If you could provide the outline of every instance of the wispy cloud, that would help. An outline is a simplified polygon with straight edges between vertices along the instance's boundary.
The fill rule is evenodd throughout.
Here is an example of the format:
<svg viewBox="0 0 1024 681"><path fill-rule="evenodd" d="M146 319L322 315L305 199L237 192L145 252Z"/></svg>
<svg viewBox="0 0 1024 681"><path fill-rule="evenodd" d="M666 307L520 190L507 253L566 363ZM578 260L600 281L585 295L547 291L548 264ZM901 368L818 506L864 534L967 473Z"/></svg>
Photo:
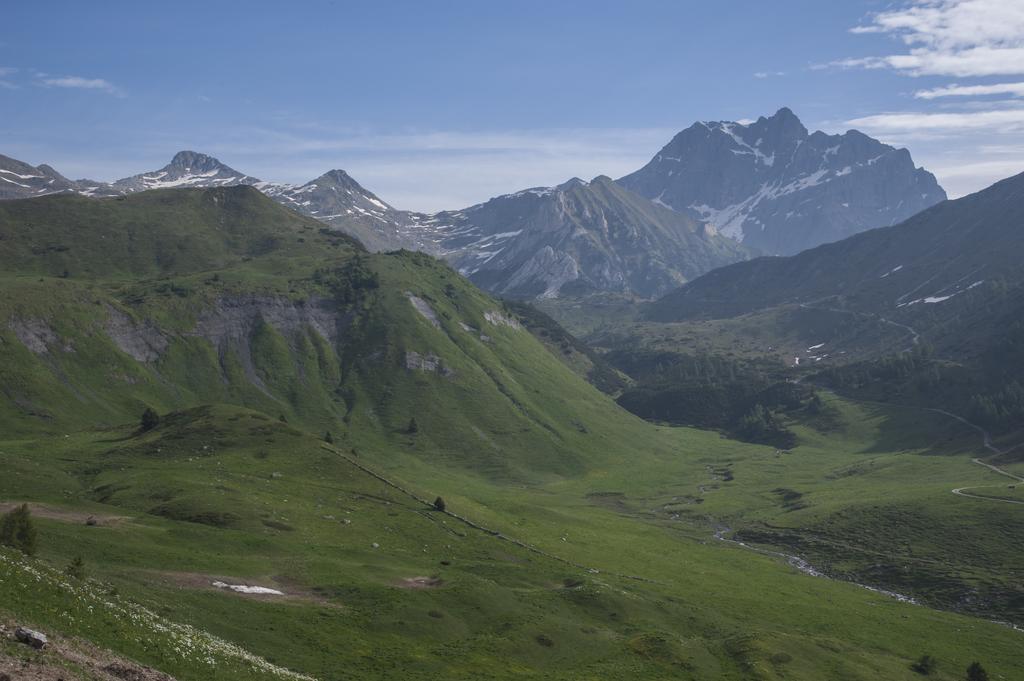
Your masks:
<svg viewBox="0 0 1024 681"><path fill-rule="evenodd" d="M9 89L17 89L18 87L15 83L7 79L7 77L15 74L19 69L12 67L0 67L0 88Z"/></svg>
<svg viewBox="0 0 1024 681"><path fill-rule="evenodd" d="M878 114L847 120L847 125L871 132L883 133L944 132L956 132L968 130L991 130L1001 132L1012 132L1024 130L1024 109L1010 109L1006 110L959 112L903 112Z"/></svg>
<svg viewBox="0 0 1024 681"><path fill-rule="evenodd" d="M951 85L932 89L920 90L914 93L915 98L928 100L945 97L970 97L1006 94L1019 97L1024 97L1024 82L984 85Z"/></svg>
<svg viewBox="0 0 1024 681"><path fill-rule="evenodd" d="M93 90L100 91L114 96L121 97L126 96L125 92L119 87L104 79L96 78L87 78L76 76L65 76L61 77L42 77L39 82L44 86L62 88Z"/></svg>
<svg viewBox="0 0 1024 681"><path fill-rule="evenodd" d="M900 40L907 48L901 53L863 58L839 60L835 65L850 68L889 68L912 75L942 75L960 77L1022 74L1024 70L1024 4L1018 0L913 0L898 8L873 14L867 24L850 29L855 34L873 33L890 35Z"/></svg>
<svg viewBox="0 0 1024 681"><path fill-rule="evenodd" d="M786 71L758 71L753 74L755 78L761 79L765 79L773 77L781 77L786 75Z"/></svg>
<svg viewBox="0 0 1024 681"><path fill-rule="evenodd" d="M913 142L915 157L936 174L952 197L976 190L1007 175L1024 170L1024 158L1018 161L994 150L1020 147L1024 139L1024 105L1024 82L965 82L961 81L916 90L912 95L925 110L872 113L845 121L846 126L855 127L897 146ZM884 11L869 15L863 24L850 29L853 34L877 34L893 38L901 47L885 54L850 57L811 68L884 69L910 77L941 76L969 79L1024 75L1024 0L905 0ZM1009 99L993 99L993 94Z"/></svg>

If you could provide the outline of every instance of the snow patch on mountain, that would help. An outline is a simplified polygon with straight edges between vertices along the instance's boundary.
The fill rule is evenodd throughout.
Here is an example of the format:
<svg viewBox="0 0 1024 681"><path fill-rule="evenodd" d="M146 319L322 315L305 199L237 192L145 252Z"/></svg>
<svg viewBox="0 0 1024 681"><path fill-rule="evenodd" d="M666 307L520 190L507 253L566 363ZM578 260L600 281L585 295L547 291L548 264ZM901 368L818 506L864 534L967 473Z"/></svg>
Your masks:
<svg viewBox="0 0 1024 681"><path fill-rule="evenodd" d="M719 232L770 254L789 254L873 228L897 223L946 197L931 174L915 166L909 154L852 130L840 136L808 131L792 112L784 108L772 116L749 123L727 121L699 122L679 133L644 167L617 182L659 204L710 222Z"/></svg>

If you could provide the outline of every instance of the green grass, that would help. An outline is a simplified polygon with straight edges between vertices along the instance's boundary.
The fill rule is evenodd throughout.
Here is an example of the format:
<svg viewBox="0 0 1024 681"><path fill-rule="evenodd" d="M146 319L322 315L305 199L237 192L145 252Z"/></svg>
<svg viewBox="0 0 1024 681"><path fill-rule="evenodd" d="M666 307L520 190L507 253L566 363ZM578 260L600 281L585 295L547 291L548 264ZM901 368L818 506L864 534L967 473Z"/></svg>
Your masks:
<svg viewBox="0 0 1024 681"><path fill-rule="evenodd" d="M1021 541L1013 505L954 497L949 488L994 483L961 446L976 439L938 418L837 401L829 433L793 423L801 443L787 454L692 429L659 427L634 418L592 387L524 328L501 322L508 310L431 257L404 253L367 256L315 231L305 241L245 260L244 248L229 245L212 271L180 266L138 278L125 269L100 277L104 253L90 250L88 274L66 279L10 274L3 279L0 333L0 500L44 504L37 516L42 564L59 568L80 554L91 576L164 620L192 626L287 668L321 678L768 679L914 679L909 663L928 652L941 660L937 678L952 681L975 658L1006 679L1023 666L1019 633L969 616L903 604L856 586L801 574L783 561L713 539L723 525L836 562L831 568L867 582L869 563L904 564L903 533L915 531L912 550L941 568L946 584L1013 586ZM160 640L141 648L117 622L60 619L66 591L51 580L29 593L14 575L0 583L0 611L58 632L85 638L185 679L230 678L233 673L171 657ZM482 531L427 507L358 467L353 460L428 500L443 495L449 510L528 546ZM214 579L277 587L289 596L254 598L215 589ZM162 424L145 434L136 425L145 404L162 412ZM891 526L905 507L923 515L903 528ZM405 588L416 576L441 580L431 588ZM944 598L934 580L913 588ZM376 281L352 292L337 281ZM188 204L201 192L168 193ZM855 549L834 550L836 538L856 543ZM412 305L410 295L431 308L429 317ZM178 224L152 222L157 233Z"/></svg>
<svg viewBox="0 0 1024 681"><path fill-rule="evenodd" d="M427 678L441 673L456 678L786 678L914 678L908 662L927 651L940 657L944 679L975 658L1006 675L1020 664L1019 633L980 620L899 603L853 586L802 575L778 560L711 540L711 528L722 523L739 530L766 522L797 528L891 501L894 494L932 509L991 518L991 509L949 494L952 485L985 477L962 457L879 451L887 414L857 419L841 437L820 438L779 457L770 448L740 445L700 431L650 427L650 444L631 460L608 458L583 474L513 487L428 461L400 465L401 482L423 497L441 493L452 510L599 573L550 560L441 516L355 468L312 436L255 412L217 406L175 415L154 431L140 436L130 428L82 434L43 443L5 443L0 464L18 471L0 494L97 515L128 515L130 519L99 526L39 519L44 560L56 566L81 553L90 572L163 617L199 626L281 665L323 678ZM278 586L295 597L284 601L256 600L212 589L214 577ZM808 507L786 512L772 490L784 483L803 492ZM444 582L435 589L407 590L395 585L413 576L438 576ZM152 508L172 503L194 515L191 519L153 515ZM390 458L359 442L359 459L372 465ZM852 464L878 468L863 475L835 475ZM837 441L862 448L829 453L821 444ZM732 470L732 482L715 481L710 468ZM226 525L208 520L226 511L236 516ZM852 417L860 407L841 405Z"/></svg>

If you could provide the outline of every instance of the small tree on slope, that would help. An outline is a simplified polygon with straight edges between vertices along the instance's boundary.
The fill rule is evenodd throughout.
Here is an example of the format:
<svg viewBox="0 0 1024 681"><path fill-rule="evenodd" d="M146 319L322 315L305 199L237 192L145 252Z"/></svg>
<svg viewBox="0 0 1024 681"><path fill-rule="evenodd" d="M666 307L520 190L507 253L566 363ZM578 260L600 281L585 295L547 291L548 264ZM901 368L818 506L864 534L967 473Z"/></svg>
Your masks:
<svg viewBox="0 0 1024 681"><path fill-rule="evenodd" d="M152 407L147 407L141 416L140 423L141 430L145 432L153 429L159 424L160 418L157 412Z"/></svg>
<svg viewBox="0 0 1024 681"><path fill-rule="evenodd" d="M26 503L4 515L0 522L0 544L17 549L30 556L35 554L37 533L31 518L31 514Z"/></svg>
<svg viewBox="0 0 1024 681"><path fill-rule="evenodd" d="M970 666L967 669L967 673L966 677L967 681L989 681L989 677L986 671L979 662L972 662Z"/></svg>

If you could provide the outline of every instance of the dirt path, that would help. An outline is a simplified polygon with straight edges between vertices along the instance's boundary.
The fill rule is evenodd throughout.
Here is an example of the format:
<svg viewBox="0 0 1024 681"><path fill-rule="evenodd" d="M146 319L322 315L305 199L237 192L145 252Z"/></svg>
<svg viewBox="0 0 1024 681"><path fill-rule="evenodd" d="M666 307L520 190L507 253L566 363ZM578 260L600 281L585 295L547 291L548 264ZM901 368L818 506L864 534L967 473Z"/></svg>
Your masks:
<svg viewBox="0 0 1024 681"><path fill-rule="evenodd" d="M6 502L0 501L0 514L8 512L26 502L32 515L41 518L49 519L67 523L86 524L109 527L131 520L130 516L119 516L78 511L32 502L10 501Z"/></svg>
<svg viewBox="0 0 1024 681"><path fill-rule="evenodd" d="M904 324L896 322L874 314L828 307L819 307L806 303L800 303L799 306L806 309L814 309L852 315L865 318L902 329L911 335L912 344L911 348L907 348L904 352L909 351L914 346L918 345L920 341L920 335L914 328Z"/></svg>
<svg viewBox="0 0 1024 681"><path fill-rule="evenodd" d="M818 307L802 302L799 306L806 309L816 309L865 317L900 328L912 335L912 346L904 352L919 344L920 335L913 327L893 321L877 315L828 307ZM975 430L982 436L984 447L997 455L1004 454L1012 450L1001 450L994 445L990 434L983 428L954 413L939 408L915 407L910 407L938 413L954 419ZM1024 505L1024 501L1011 500L972 494L965 491L971 489L979 489L992 486L971 486L951 489L952 493L959 496L1020 505ZM1024 478L1010 473L995 466L984 462L975 457L971 462L985 467L998 474L1006 476L1024 484ZM863 400L853 400L851 401L868 402ZM885 405L889 406L906 406L904 405Z"/></svg>
<svg viewBox="0 0 1024 681"><path fill-rule="evenodd" d="M1024 446L1024 442L1008 449L1000 449L994 445L990 433L983 428L954 413L939 408L919 407L911 405L903 405L867 400L863 400L847 397L842 397L848 401L882 406L921 410L940 414L953 419L965 425L979 433L982 437L983 447L996 455L1003 455ZM996 485L977 485L968 487L954 488L951 493L959 496L990 501L1020 505L1024 505L1024 501L1005 499L969 493L965 490L990 488ZM1024 484L1024 477L1018 476L977 458L972 458L971 462L984 467L995 473L1008 477Z"/></svg>
<svg viewBox="0 0 1024 681"><path fill-rule="evenodd" d="M997 455L1006 454L1014 448L1004 450L996 447L992 442L991 436L984 428L972 423L960 416L941 409L929 408L922 408L945 415L962 423L977 431L982 435L984 447ZM973 494L964 490L991 488L995 485L982 485L967 487L955 488L950 491L955 495L971 498L1020 505L1024 505L1024 501L1020 501L995 497ZM1010 478L1018 482L1024 483L1024 477L1010 473L992 464L987 463L976 457L970 461L975 464L986 468L993 472Z"/></svg>
<svg viewBox="0 0 1024 681"><path fill-rule="evenodd" d="M1015 500L983 495L972 494L964 490L977 489L984 489L994 487L991 485L985 485L983 486L976 486L956 488L951 490L952 493L959 496L1018 505L1024 505L1024 501ZM984 462L978 458L973 458L972 462L983 467L987 468L996 473L1010 478L1019 482L1024 483L1024 478L1010 473L995 466Z"/></svg>

